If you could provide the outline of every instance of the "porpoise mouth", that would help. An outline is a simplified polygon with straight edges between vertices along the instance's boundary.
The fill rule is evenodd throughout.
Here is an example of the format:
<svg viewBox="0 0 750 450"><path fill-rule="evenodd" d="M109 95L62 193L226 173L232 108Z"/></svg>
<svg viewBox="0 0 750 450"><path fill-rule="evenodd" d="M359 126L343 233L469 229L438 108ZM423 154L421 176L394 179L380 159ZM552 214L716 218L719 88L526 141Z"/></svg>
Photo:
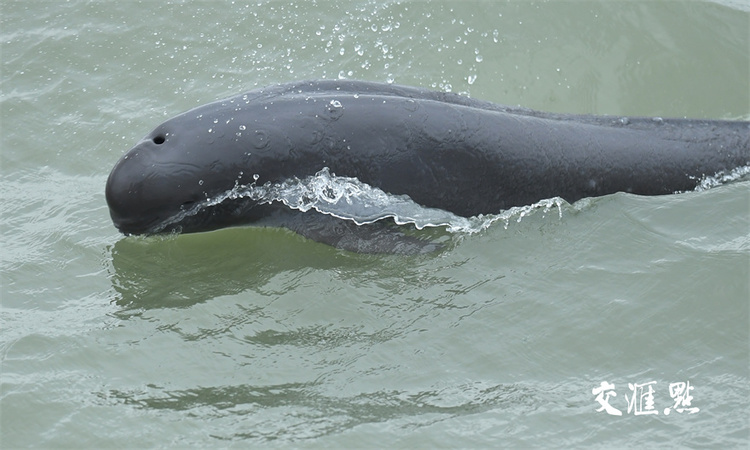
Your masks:
<svg viewBox="0 0 750 450"><path fill-rule="evenodd" d="M164 219L156 218L145 221L143 217L131 218L118 217L110 210L111 215L114 226L122 233L127 236L132 235L147 235L160 233L165 228Z"/></svg>
<svg viewBox="0 0 750 450"><path fill-rule="evenodd" d="M239 198L237 199L227 199L215 204L207 204L203 202L188 201L172 214L155 216L121 217L111 210L111 214L114 225L122 233L126 235L150 235L176 233L184 233L205 232L227 227L249 224L265 216L278 207L278 205L259 204L251 199Z"/></svg>

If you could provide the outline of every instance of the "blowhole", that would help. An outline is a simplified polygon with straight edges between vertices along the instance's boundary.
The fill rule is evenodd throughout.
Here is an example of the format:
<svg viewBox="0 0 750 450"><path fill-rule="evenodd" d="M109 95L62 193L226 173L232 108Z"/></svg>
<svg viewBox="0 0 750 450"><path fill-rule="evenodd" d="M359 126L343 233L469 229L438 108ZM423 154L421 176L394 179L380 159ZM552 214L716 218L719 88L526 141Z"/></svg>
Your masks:
<svg viewBox="0 0 750 450"><path fill-rule="evenodd" d="M164 143L165 141L165 137L161 135L160 135L153 137L153 142L158 145L160 145Z"/></svg>

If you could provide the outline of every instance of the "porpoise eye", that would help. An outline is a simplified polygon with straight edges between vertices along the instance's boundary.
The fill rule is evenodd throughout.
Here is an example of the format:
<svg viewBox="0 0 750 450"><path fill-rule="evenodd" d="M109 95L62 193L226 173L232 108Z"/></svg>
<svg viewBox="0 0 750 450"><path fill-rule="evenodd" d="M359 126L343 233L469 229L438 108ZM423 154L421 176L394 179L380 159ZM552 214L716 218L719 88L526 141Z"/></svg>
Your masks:
<svg viewBox="0 0 750 450"><path fill-rule="evenodd" d="M153 138L153 142L158 145L163 144L165 141L165 137L161 135L160 135Z"/></svg>

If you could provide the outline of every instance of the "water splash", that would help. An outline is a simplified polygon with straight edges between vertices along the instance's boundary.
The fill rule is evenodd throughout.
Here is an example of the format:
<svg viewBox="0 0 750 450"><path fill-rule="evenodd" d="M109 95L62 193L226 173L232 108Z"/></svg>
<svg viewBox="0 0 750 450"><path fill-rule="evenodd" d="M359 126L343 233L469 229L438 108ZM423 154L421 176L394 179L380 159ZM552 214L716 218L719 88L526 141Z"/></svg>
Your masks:
<svg viewBox="0 0 750 450"><path fill-rule="evenodd" d="M746 165L744 166L738 167L730 171L722 171L710 176L704 176L699 182L694 191L704 191L711 188L731 182L739 180L750 174L750 165Z"/></svg>
<svg viewBox="0 0 750 450"><path fill-rule="evenodd" d="M474 234L485 230L497 222L503 223L506 230L512 221L520 222L526 217L538 211L545 215L555 208L560 219L564 211L577 208L568 204L564 199L557 197L542 200L530 205L509 208L496 214L480 215L466 218L438 208L426 207L418 204L405 195L390 194L351 177L336 176L325 167L314 175L300 179L295 177L276 184L268 182L260 186L253 182L247 185L236 184L234 188L222 194L197 203L170 218L155 228L153 232L158 232L173 224L178 224L186 218L197 214L205 208L216 206L227 200L245 199L261 204L280 202L290 208L304 212L312 210L339 218L352 221L358 225L370 224L384 219L392 219L397 225L411 225L418 229L441 227L452 233ZM728 172L722 172L702 178L694 191L702 191L726 183L739 180L750 175L750 166L743 166ZM260 178L255 174L253 180Z"/></svg>
<svg viewBox="0 0 750 450"><path fill-rule="evenodd" d="M554 208L558 209L558 215L562 218L562 206L567 203L559 198L546 199L532 205L511 208L499 214L483 215L468 218L462 217L441 209L421 206L405 195L393 195L362 182L355 178L338 176L330 172L327 167L314 175L303 179L292 178L278 184L267 183L261 186L238 186L220 199L211 200L211 205L217 204L226 199L248 198L261 203L281 202L290 208L305 212L311 210L354 222L359 225L363 225L390 218L398 225L413 225L417 230L432 227L444 227L447 231L455 233L475 233L486 229L497 221L504 221L506 228L513 217L519 221L525 216L536 210L544 210L545 213Z"/></svg>

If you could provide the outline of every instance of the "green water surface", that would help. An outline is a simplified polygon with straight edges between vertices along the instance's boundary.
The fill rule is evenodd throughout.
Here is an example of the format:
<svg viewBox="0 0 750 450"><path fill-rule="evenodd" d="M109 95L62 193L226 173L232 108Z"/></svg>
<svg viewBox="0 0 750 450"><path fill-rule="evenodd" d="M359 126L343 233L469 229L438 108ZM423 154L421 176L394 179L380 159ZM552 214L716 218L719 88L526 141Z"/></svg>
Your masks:
<svg viewBox="0 0 750 450"><path fill-rule="evenodd" d="M324 447L682 447L745 448L750 441L750 181L740 181L704 191L657 197L614 194L499 222L480 234L450 236L446 250L424 256L360 255L337 250L279 229L240 228L168 238L124 238L111 225L104 197L105 178L119 157L160 122L189 108L264 85L307 78L363 79L449 90L485 100L555 112L732 119L750 119L750 9L743 2L677 1L386 1L206 2L1 1L0 6L0 176L0 277L2 301L0 316L0 445L4 447L243 447L274 445ZM655 415L627 412L633 385L653 382ZM674 411L669 385L690 382L694 413ZM615 385L610 402L623 416L602 412L592 391L605 381Z"/></svg>

